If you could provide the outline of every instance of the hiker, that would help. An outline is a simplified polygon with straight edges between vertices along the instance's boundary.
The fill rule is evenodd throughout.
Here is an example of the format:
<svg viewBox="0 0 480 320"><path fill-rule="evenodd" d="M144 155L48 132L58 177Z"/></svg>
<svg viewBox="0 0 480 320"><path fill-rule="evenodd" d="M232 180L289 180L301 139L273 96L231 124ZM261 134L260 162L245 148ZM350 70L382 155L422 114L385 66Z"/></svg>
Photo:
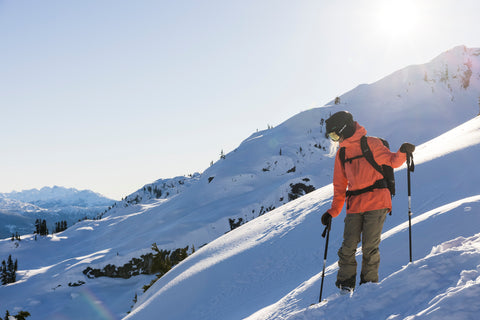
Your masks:
<svg viewBox="0 0 480 320"><path fill-rule="evenodd" d="M341 148L336 153L333 181L334 193L331 208L323 214L321 220L324 225L329 226L333 217L337 217L342 210L345 200L347 204L343 241L342 245L338 252L339 259L338 263L339 267L336 285L342 291L353 291L356 283L357 264L355 256L358 243L362 240L362 250L363 254L360 278L360 284L371 282L378 282L378 272L380 260L379 246L381 233L386 216L392 209L391 195L383 176L367 159L362 151L361 140L367 133L366 129L353 120L353 116L348 111L341 111L332 115L326 122L326 133L333 142L338 142ZM373 155L374 162L380 165L387 165L394 168L400 167L406 160L406 153L413 153L415 146L409 143L404 143L396 153L392 153L379 138L367 137L366 142ZM344 150L343 159L339 158L341 149Z"/></svg>

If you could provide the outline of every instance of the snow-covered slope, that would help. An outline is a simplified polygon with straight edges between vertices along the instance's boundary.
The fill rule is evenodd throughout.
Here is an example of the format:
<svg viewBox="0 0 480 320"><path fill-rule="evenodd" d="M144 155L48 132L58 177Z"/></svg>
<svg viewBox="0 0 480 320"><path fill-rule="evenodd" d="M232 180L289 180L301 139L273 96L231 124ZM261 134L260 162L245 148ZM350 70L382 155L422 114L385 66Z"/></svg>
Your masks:
<svg viewBox="0 0 480 320"><path fill-rule="evenodd" d="M403 319L409 316L447 317L453 315L457 319L474 319L480 310L480 305L471 303L475 293L480 293L480 230L478 226L480 221L480 171L472 169L480 155L480 116L437 139L443 142L439 148L429 150L429 142L420 147L416 155L419 159L429 158L428 163L420 161L414 174L413 207L414 211L413 232L414 264L408 264L407 212L397 203L393 216L389 216L381 247L382 257L380 277L385 279L380 283L361 286L352 297L338 296L334 284L337 267L335 253L341 243L343 227L341 219L335 220L331 232L329 261L324 288L328 302L311 307L318 300L324 241L320 236L322 230L320 216L329 206L332 194L332 186L327 186L271 212L207 245L163 277L143 296L128 319L152 319L158 314L169 314L168 319L304 319L387 319ZM429 190L439 172L446 169L445 164L454 170L460 184L447 175L438 178L448 181L441 189ZM453 141L459 131L478 133L464 138L469 143L460 150ZM396 200L407 201L405 184L399 178ZM430 201L433 190L437 197L435 203L425 204L425 199ZM400 170L396 176L404 175L406 170ZM189 308L178 308L179 304L186 304ZM448 303L453 303L456 308L452 309ZM425 211L430 205L433 209Z"/></svg>
<svg viewBox="0 0 480 320"><path fill-rule="evenodd" d="M320 217L331 201L332 158L328 156L330 143L324 137L324 120L335 111L349 109L370 134L387 138L395 151L405 141L421 144L472 118L478 113L480 90L480 50L457 47L422 66L406 68L370 85L363 85L340 97L340 104L331 104L300 113L275 128L252 134L233 151L199 175L157 181L140 189L107 211L101 220L81 222L59 234L35 240L31 235L20 241L0 240L0 259L6 259L10 253L19 265L17 282L0 288L0 295L10 297L0 306L11 311L16 308L30 311L35 319L117 319L125 316L137 293L139 301L132 317L136 319L150 319L152 315L162 314L169 319L199 319L284 318L307 312L306 308L317 299L323 254ZM414 176L413 209L416 215L440 210L446 213L433 215L423 222L417 222L416 228L424 227L425 234L415 233L415 260L425 257L433 247L458 236L471 237L478 220L476 201L466 205L471 211L438 209L460 200L480 194L476 182L480 173L474 170L478 156L478 140L469 140L468 132L478 136L478 118L417 149L418 166ZM170 250L194 245L197 249L208 243L158 281L147 293L142 295L142 286L148 284L153 276L136 276L129 279L89 278L82 273L87 267L100 268L110 265L120 266L150 251L152 242L162 249ZM408 238L402 229L393 232L381 245L387 246L380 276L384 278L401 269L408 260ZM394 214L386 220L385 230L395 230L406 221L405 170L397 172L397 195L394 201ZM326 297L334 294L335 253L341 242L342 220L337 220L332 231L328 273L325 285ZM458 77L449 76L448 80L429 81L445 70L443 60L453 70L464 70L465 61L471 61L469 87L460 86ZM451 227L451 221L444 222L444 217L455 217L463 222ZM412 69L427 70L427 82L423 73L406 71ZM458 133L468 136L457 143ZM411 94L396 94L405 91L406 83ZM441 232L429 229L430 225L441 228ZM225 235L232 227L241 226Z"/></svg>

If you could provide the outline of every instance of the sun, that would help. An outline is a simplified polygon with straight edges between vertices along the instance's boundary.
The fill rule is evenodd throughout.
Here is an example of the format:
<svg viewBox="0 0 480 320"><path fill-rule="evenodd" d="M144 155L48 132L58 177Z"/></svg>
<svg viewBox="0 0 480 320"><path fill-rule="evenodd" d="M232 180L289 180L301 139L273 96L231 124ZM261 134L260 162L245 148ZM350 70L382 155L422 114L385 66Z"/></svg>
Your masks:
<svg viewBox="0 0 480 320"><path fill-rule="evenodd" d="M414 1L404 0L382 0L380 3L375 15L375 24L378 31L388 36L395 37L406 37L411 36L420 25L420 8L416 5Z"/></svg>

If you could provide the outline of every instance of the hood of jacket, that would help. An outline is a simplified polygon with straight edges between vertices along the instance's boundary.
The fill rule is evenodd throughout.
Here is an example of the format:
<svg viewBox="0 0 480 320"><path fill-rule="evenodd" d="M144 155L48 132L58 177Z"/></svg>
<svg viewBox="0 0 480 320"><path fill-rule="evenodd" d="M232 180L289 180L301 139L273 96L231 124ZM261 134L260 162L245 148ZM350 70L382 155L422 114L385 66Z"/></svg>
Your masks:
<svg viewBox="0 0 480 320"><path fill-rule="evenodd" d="M344 147L349 148L347 147L353 144L358 144L361 138L367 134L367 130L362 126L357 123L359 122L355 122L356 129L354 134L350 137L340 142L340 147Z"/></svg>

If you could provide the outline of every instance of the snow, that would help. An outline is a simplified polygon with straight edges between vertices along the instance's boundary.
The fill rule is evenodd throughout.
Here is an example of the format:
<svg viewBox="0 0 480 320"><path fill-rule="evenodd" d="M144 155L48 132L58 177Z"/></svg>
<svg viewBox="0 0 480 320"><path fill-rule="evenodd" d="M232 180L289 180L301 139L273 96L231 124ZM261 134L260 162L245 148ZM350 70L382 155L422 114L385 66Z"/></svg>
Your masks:
<svg viewBox="0 0 480 320"><path fill-rule="evenodd" d="M476 118L475 118L456 128L432 140L427 144L422 145L418 147L417 152L420 156L415 156L415 163L418 164L432 160L442 155L446 155L453 152L478 144L480 141L480 132L476 124ZM443 150L443 154L440 155L436 150Z"/></svg>
<svg viewBox="0 0 480 320"><path fill-rule="evenodd" d="M0 240L0 259L6 259L10 253L19 263L18 282L0 287L1 307L10 311L27 310L37 319L228 319L476 319L480 307L478 303L480 255L480 172L477 168L480 155L480 117L476 117L480 92L479 50L459 47L425 65L408 67L370 85L363 85L342 96L340 105L329 105L299 113L276 128L252 134L232 152L201 174L157 181L142 188L106 212L101 220L81 222L61 233L46 237L23 236L21 241ZM328 300L318 304L325 240L320 236L323 228L319 217L331 206L333 159L328 156L329 146L319 120L344 107L352 112L371 134L387 138L395 151L404 140L418 145L415 155L416 169L412 176L412 204L413 262L409 264L406 181L404 167L396 171L397 189L392 216L386 218L381 247L380 283L360 285L352 295L340 296L334 284L337 268L336 252L342 242L343 218L334 219L331 230L323 297ZM197 251L160 278L145 294L141 288L156 276L144 275L123 279L102 278L89 279L82 272L86 267L101 268L109 264L121 266L133 258L149 252L154 241L161 248L169 250L194 245ZM461 77L453 78L456 63L461 74L468 58L472 61L473 74L468 88L461 87ZM297 183L315 186L316 190L288 202L289 185ZM441 73L435 70L445 70L445 58L452 69L448 82L440 81ZM227 219L239 219L250 221L231 231ZM159 198L152 191L155 187L162 192ZM425 69L431 82L424 82Z"/></svg>
<svg viewBox="0 0 480 320"><path fill-rule="evenodd" d="M408 265L408 240L404 236L408 227L406 222L383 233L381 274L386 278L378 284L367 284L359 287L352 297L339 296L333 284L337 268L336 263L329 264L326 273L325 290L328 303L310 307L318 298L320 284L321 258L320 217L331 196L331 188L327 186L255 220L254 224L248 224L213 242L182 263L163 278L148 292L142 297L139 307L126 319L148 319L161 309L170 315L168 319L241 319L246 317L250 319L363 319L396 317L403 319L411 316L444 319L450 315L447 306L428 313L432 305L441 304L441 297L447 292L460 292L456 302L461 301L465 290L465 295L479 290L477 282L465 281L461 274L471 274L480 268L478 223L480 219L480 195L464 198L419 215L413 219L414 245L414 256L427 255ZM462 310L465 319L474 319L480 308L476 303L453 311L456 319L462 317L456 310ZM172 305L171 297L176 297L186 290L191 291L178 301L197 307L179 310ZM340 247L340 231L336 224L332 230L330 249ZM458 240L453 234L473 234L465 240ZM261 309L250 315L249 305ZM436 239L452 239L456 241L437 242ZM301 284L287 291L289 284ZM480 130L480 117L474 121ZM394 259L400 252L403 259ZM477 157L479 152L477 143L475 147ZM277 302L268 305L269 299ZM315 238L318 242L307 243ZM202 287L208 281L208 287Z"/></svg>
<svg viewBox="0 0 480 320"><path fill-rule="evenodd" d="M432 250L427 256L412 263L395 272L377 284L366 284L358 288L352 296L332 295L327 301L292 314L285 319L316 319L320 318L339 319L475 319L480 309L478 302L478 295L480 291L480 233L468 238L459 237L436 246Z"/></svg>

